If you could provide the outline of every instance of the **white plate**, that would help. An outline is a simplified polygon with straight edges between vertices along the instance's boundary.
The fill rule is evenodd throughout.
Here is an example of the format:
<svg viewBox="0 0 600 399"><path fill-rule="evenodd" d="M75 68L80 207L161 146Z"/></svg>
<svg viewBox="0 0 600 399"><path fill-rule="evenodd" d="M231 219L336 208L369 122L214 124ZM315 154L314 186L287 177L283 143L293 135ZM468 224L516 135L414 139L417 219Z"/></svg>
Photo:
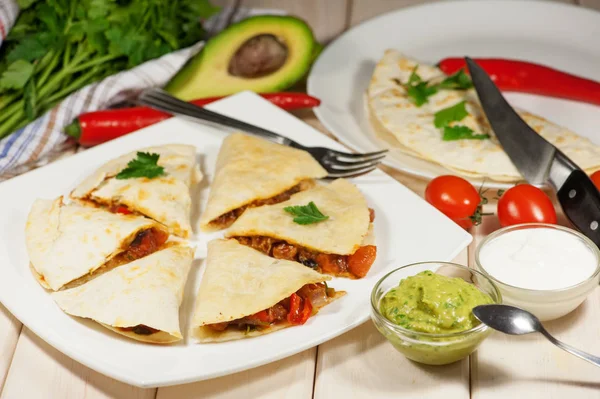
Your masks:
<svg viewBox="0 0 600 399"><path fill-rule="evenodd" d="M409 263L428 260L451 260L471 242L471 236L412 192L379 170L354 180L376 212L375 231L378 249L377 261L366 278L359 280L336 279L330 285L348 292L346 296L325 308L305 325L250 339L216 344L197 344L189 341L170 346L154 346L129 340L92 322L69 317L59 309L31 275L24 240L24 228L29 207L36 198L51 198L68 193L74 184L105 162L124 153L146 146L170 143L183 143L196 145L205 179L199 190L202 205L206 198L220 144L227 133L219 129L176 118L168 120L0 184L0 227L0 301L22 322L47 342L74 359L100 372L127 383L144 387L153 387L190 382L219 376L261 365L296 353L324 342L364 322L369 316L369 297L372 286L385 271ZM213 110L280 132L304 144L342 149L341 146L291 115L251 93L242 93L211 105ZM182 332L187 335L187 324L194 302L207 241L222 234L196 234L192 241L197 246L196 257L187 286L181 313ZM199 212L194 212L195 224Z"/></svg>
<svg viewBox="0 0 600 399"><path fill-rule="evenodd" d="M327 47L313 67L308 80L308 92L322 100L322 104L315 111L320 121L345 144L358 151L369 151L388 146L371 132L365 113L363 97L375 65L387 48L395 48L424 62L435 63L449 56L498 57L521 59L545 64L592 79L600 80L600 46L597 41L600 36L600 13L584 8L552 2L472 0L474 1L440 2L403 9L374 18L346 32ZM512 104L541 115L600 144L600 106L525 94L508 94L507 98ZM454 173L438 165L396 151L387 156L386 163L394 168L429 179L442 174ZM504 187L511 186L486 180L486 186ZM477 184L482 184L480 180L470 179Z"/></svg>

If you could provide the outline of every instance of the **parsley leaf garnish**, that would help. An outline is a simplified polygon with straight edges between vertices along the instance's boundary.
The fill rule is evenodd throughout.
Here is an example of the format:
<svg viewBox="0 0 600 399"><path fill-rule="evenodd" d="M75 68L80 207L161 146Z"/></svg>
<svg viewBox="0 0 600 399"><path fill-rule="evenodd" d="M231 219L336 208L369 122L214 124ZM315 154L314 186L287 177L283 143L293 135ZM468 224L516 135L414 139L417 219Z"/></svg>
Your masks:
<svg viewBox="0 0 600 399"><path fill-rule="evenodd" d="M460 121L465 118L468 114L465 107L466 103L465 100L454 105L439 111L434 115L434 123L435 127L440 128L450 124L450 122L456 121Z"/></svg>
<svg viewBox="0 0 600 399"><path fill-rule="evenodd" d="M315 204L311 201L308 205L302 206L293 206L285 207L283 210L295 216L293 220L296 224L306 225L316 223L327 220L330 217L321 213Z"/></svg>
<svg viewBox="0 0 600 399"><path fill-rule="evenodd" d="M150 178L154 178L165 174L163 167L158 165L159 154L153 153L137 152L137 157L129 162L126 168L124 169L116 175L116 179L125 179L143 177Z"/></svg>
<svg viewBox="0 0 600 399"><path fill-rule="evenodd" d="M473 85L471 80L469 76L461 68L461 70L446 78L439 84L439 89L450 89L463 90L470 89Z"/></svg>
<svg viewBox="0 0 600 399"><path fill-rule="evenodd" d="M410 100L418 107L419 107L428 102L428 97L434 95L439 90L434 86L429 86L427 81L423 81L421 77L417 73L418 64L413 70L409 78L407 84L403 86L406 90Z"/></svg>
<svg viewBox="0 0 600 399"><path fill-rule="evenodd" d="M413 103L418 107L428 102L428 97L433 95L439 91L435 87L427 85L427 82L421 82L413 86L409 86L407 89L407 93Z"/></svg>
<svg viewBox="0 0 600 399"><path fill-rule="evenodd" d="M451 141L465 139L470 139L479 140L488 139L490 136L486 134L474 134L474 131L470 128L466 126L462 125L458 125L454 126L444 126L443 141Z"/></svg>
<svg viewBox="0 0 600 399"><path fill-rule="evenodd" d="M461 70L452 75L445 78L444 80L437 84L430 85L428 81L424 81L417 73L418 65L416 65L412 71L406 84L402 84L398 79L391 79L396 83L404 87L410 100L418 107L419 107L428 102L428 98L441 90L465 90L473 87L470 77Z"/></svg>
<svg viewBox="0 0 600 399"><path fill-rule="evenodd" d="M423 81L421 77L417 74L418 65L416 65L413 69L410 76L409 75L408 85L414 85L419 83Z"/></svg>

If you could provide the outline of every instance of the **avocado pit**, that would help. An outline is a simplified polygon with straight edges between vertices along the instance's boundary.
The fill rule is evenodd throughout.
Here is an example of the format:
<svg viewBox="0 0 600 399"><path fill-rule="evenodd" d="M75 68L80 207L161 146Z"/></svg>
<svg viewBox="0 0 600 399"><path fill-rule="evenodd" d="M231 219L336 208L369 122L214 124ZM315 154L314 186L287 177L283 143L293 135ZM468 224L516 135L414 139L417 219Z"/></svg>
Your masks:
<svg viewBox="0 0 600 399"><path fill-rule="evenodd" d="M251 79L266 76L280 69L286 62L288 55L288 50L286 45L280 41L273 34L260 34L245 41L236 51L229 63L228 70L230 75Z"/></svg>

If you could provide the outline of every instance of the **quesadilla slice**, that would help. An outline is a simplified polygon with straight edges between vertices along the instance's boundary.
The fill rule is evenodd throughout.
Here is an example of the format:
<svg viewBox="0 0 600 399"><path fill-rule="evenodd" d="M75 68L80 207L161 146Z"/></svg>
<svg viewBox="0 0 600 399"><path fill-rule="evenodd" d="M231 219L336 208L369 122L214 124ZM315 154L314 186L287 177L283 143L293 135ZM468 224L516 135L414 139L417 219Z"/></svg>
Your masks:
<svg viewBox="0 0 600 399"><path fill-rule="evenodd" d="M203 230L217 230L230 226L246 209L281 202L289 199L292 194L314 187L314 180L327 176L327 172L309 153L262 139L240 133L227 136L221 147L216 164L216 173L211 188L206 209L201 217L200 224Z"/></svg>
<svg viewBox="0 0 600 399"><path fill-rule="evenodd" d="M374 212L368 208L366 201L356 186L343 179L338 179L330 184L320 186L294 195L287 201L277 204L247 210L227 231L226 236L237 239L240 243L247 245L275 258L297 261L320 272L337 276L356 278L364 277L374 262L376 255L376 247L372 245L371 224L374 218ZM323 216L314 223L306 224L302 218L291 215L290 211L297 209L310 213L316 209Z"/></svg>
<svg viewBox="0 0 600 399"><path fill-rule="evenodd" d="M92 281L78 287L54 293L52 297L62 310L71 315L91 319L120 334L139 341L164 344L178 341L182 339L179 322L179 308L182 301L184 289L194 254L193 248L181 245L172 245L167 248L106 273Z"/></svg>
<svg viewBox="0 0 600 399"><path fill-rule="evenodd" d="M205 270L198 293L192 323L192 333L201 342L218 342L262 335L288 327L303 324L320 309L346 293L327 287L325 282L331 278L295 262L275 259L240 244L235 240L225 240L220 239L209 242Z"/></svg>
<svg viewBox="0 0 600 399"><path fill-rule="evenodd" d="M133 213L149 217L166 226L172 234L185 238L191 234L190 214L191 210L190 186L200 181L202 177L196 164L196 147L189 145L169 144L160 146L144 148L124 155L108 162L85 180L71 194L72 198L90 202L107 208L113 212Z"/></svg>
<svg viewBox="0 0 600 399"><path fill-rule="evenodd" d="M446 76L438 67L420 62L395 50L387 50L375 68L366 93L366 104L368 109L370 125L376 134L396 150L439 165L466 177L487 178L505 182L516 182L524 179L501 146L482 109L475 91L470 88L470 79L465 75ZM600 168L600 146L594 144L590 140L540 117L521 110L517 110L522 119L535 131L563 152L589 175Z"/></svg>
<svg viewBox="0 0 600 399"><path fill-rule="evenodd" d="M26 244L32 270L41 286L57 291L67 284L77 284L82 279L87 279L100 273L152 253L159 249L168 239L168 233L165 227L150 219L134 215L114 214L103 209L73 203L65 205L60 197L54 200L37 199L30 210L25 230Z"/></svg>

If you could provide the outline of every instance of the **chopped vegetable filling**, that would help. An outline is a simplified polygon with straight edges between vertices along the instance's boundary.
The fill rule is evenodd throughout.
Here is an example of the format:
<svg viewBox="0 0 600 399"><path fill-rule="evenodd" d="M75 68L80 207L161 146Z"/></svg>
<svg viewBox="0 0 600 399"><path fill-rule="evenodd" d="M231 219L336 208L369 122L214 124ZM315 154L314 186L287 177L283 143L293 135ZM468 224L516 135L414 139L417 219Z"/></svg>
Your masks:
<svg viewBox="0 0 600 399"><path fill-rule="evenodd" d="M273 325L279 324L286 321L293 325L299 325L304 324L313 313L313 310L317 310L328 303L335 294L336 291L322 283L304 285L301 289L294 293L289 297L282 300L273 306L249 316L227 322L208 324L207 326L216 331L223 331L229 328L235 328L241 330L265 329Z"/></svg>

